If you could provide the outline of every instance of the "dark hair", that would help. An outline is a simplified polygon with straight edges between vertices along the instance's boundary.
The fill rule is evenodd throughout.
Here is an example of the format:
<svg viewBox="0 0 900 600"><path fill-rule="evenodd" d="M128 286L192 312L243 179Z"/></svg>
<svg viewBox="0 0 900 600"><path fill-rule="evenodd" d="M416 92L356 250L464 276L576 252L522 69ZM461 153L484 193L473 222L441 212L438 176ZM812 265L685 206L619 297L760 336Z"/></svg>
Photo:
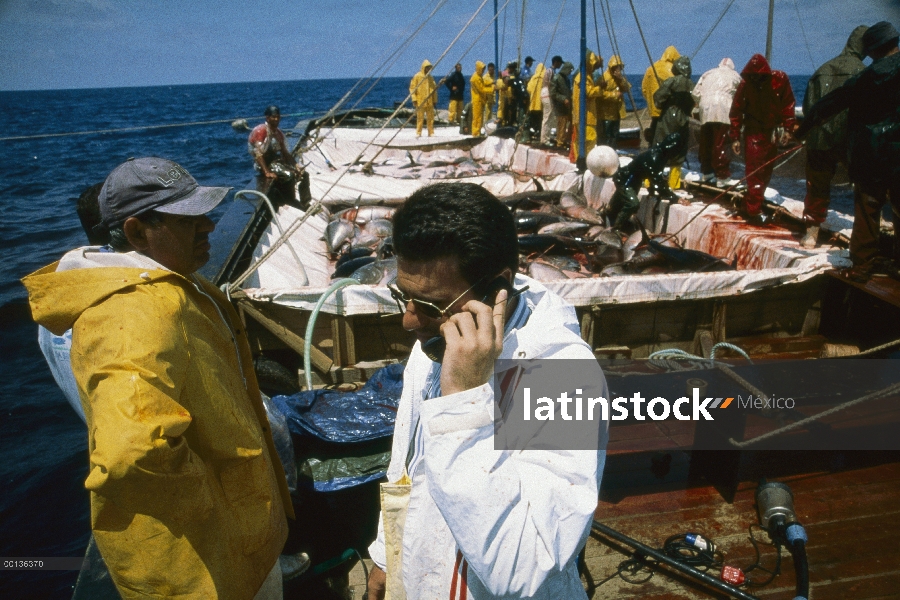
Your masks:
<svg viewBox="0 0 900 600"><path fill-rule="evenodd" d="M108 243L116 252L128 252L134 249L128 240L123 227L124 223L108 229L109 240ZM160 224L163 219L160 213L152 210L134 216L146 225L154 226Z"/></svg>
<svg viewBox="0 0 900 600"><path fill-rule="evenodd" d="M495 64L493 62L489 62L487 66L488 68L492 67L496 68Z"/></svg>
<svg viewBox="0 0 900 600"><path fill-rule="evenodd" d="M280 111L279 107L274 105L270 105L265 109L264 116L280 116Z"/></svg>
<svg viewBox="0 0 900 600"><path fill-rule="evenodd" d="M102 217L99 206L99 193L104 183L102 181L86 188L77 200L76 210L83 229L87 236L90 245L104 245L109 243L110 236L107 228L102 225Z"/></svg>
<svg viewBox="0 0 900 600"><path fill-rule="evenodd" d="M560 63L560 65L563 61L562 57L558 55L554 55L551 60L551 64Z"/></svg>
<svg viewBox="0 0 900 600"><path fill-rule="evenodd" d="M533 63L534 59L532 58L534 57L528 56L524 59L524 63L526 64Z"/></svg>
<svg viewBox="0 0 900 600"><path fill-rule="evenodd" d="M457 258L461 275L471 285L485 278L491 278L508 268L515 274L518 264L518 239L512 212L494 196L482 187L472 183L437 183L418 189L394 215L393 243L396 254L403 259L416 262L451 257ZM492 283L485 280L483 288Z"/></svg>

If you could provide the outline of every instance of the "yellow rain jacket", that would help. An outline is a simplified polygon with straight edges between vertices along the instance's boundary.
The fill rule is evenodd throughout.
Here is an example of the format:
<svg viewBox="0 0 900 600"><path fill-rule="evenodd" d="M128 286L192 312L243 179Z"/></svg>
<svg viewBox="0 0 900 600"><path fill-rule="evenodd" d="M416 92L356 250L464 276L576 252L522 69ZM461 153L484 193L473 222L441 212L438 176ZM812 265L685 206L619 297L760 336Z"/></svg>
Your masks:
<svg viewBox="0 0 900 600"><path fill-rule="evenodd" d="M483 125L484 117L484 109L489 99L493 99L494 86L492 78L490 85L487 84L483 75L485 70L485 64L480 61L476 61L475 71L470 79L470 90L472 109L472 135L478 136Z"/></svg>
<svg viewBox="0 0 900 600"><path fill-rule="evenodd" d="M414 75L410 83L409 89L414 105L424 107L428 105L436 106L438 97L437 90L437 86L430 72L426 74L424 68L432 66L427 59L423 61L419 72Z"/></svg>
<svg viewBox="0 0 900 600"><path fill-rule="evenodd" d="M538 63L535 68L534 72L527 85L527 89L530 98L529 111L542 111L543 107L541 101L541 91L542 83L545 72L545 68L543 63Z"/></svg>
<svg viewBox="0 0 900 600"><path fill-rule="evenodd" d="M659 117L662 113L655 105L653 98L655 92L659 89L661 82L673 76L672 67L675 60L681 56L674 46L670 46L665 49L660 60L656 62L646 70L642 83L642 93L649 109L651 118ZM656 73L654 77L654 68Z"/></svg>
<svg viewBox="0 0 900 600"><path fill-rule="evenodd" d="M287 537L286 513L293 518L290 498L260 397L247 338L236 312L218 289L198 276L195 282L165 269L140 253L98 253L95 248L81 248L24 279L34 319L56 335L73 328L71 360L87 422L89 439L89 473L84 485L90 492L92 530L122 598L212 598L244 600L252 599L276 562Z"/></svg>
<svg viewBox="0 0 900 600"><path fill-rule="evenodd" d="M619 84L612 75L611 70L614 66L622 65L624 70L624 66L618 55L614 55L610 58L608 67L603 76L605 83L605 88L601 90L601 94L598 100L598 120L603 121L611 121L620 120L626 116L625 97L630 89L630 84L622 74L623 86ZM621 92L620 96L617 92Z"/></svg>
<svg viewBox="0 0 900 600"><path fill-rule="evenodd" d="M597 101L600 97L602 89L600 84L594 80L592 73L601 65L602 59L590 50L587 54L587 75L585 85L585 91L588 101L586 105L585 140L585 152L588 153L596 145ZM575 75L573 82L572 101L572 117L573 127L577 131L580 113L580 72ZM573 152L578 156L577 143Z"/></svg>

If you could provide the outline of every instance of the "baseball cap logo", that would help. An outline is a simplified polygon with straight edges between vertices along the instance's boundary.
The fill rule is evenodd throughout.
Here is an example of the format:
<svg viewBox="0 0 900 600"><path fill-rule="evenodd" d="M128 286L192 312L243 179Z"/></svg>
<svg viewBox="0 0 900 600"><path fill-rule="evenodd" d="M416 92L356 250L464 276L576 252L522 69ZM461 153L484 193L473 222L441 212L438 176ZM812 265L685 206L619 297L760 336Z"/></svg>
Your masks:
<svg viewBox="0 0 900 600"><path fill-rule="evenodd" d="M169 180L162 176L157 176L157 180L165 187L169 188L168 187L172 185L184 175L189 176L189 173L180 166L177 166L170 169L167 174L169 178Z"/></svg>

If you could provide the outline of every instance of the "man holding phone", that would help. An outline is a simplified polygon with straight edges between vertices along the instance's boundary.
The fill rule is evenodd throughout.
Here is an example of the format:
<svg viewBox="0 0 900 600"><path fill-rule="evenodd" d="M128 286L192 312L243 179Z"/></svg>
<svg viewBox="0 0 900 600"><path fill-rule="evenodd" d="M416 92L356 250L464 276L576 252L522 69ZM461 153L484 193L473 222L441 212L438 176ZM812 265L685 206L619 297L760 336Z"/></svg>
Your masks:
<svg viewBox="0 0 900 600"><path fill-rule="evenodd" d="M403 326L418 337L404 374L404 388L398 412L388 477L391 489L406 488L400 529L388 520L392 511L384 502L378 537L369 549L376 566L369 579L369 600L383 599L387 585L393 598L486 597L585 598L575 561L587 538L596 504L605 456L606 428L601 428L599 449L572 451L530 450L522 452L494 449L494 366L496 359L594 359L591 349L580 337L574 308L534 280L517 274L518 244L512 213L490 193L476 184L440 183L417 190L394 216L394 241L399 273L390 290L403 311ZM599 391L609 394L599 364L591 376Z"/></svg>

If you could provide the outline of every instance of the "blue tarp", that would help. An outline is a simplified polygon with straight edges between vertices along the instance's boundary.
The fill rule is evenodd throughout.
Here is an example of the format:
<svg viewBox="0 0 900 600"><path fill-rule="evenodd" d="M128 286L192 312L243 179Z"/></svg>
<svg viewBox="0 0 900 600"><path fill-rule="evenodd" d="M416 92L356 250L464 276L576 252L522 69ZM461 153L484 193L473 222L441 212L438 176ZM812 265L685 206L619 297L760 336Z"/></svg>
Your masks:
<svg viewBox="0 0 900 600"><path fill-rule="evenodd" d="M357 443L392 436L397 410L402 389L404 364L394 364L378 370L359 391L351 392L341 392L334 390L311 390L287 396L275 396L272 400L287 419L290 432L297 436L311 435L323 441L335 443Z"/></svg>

